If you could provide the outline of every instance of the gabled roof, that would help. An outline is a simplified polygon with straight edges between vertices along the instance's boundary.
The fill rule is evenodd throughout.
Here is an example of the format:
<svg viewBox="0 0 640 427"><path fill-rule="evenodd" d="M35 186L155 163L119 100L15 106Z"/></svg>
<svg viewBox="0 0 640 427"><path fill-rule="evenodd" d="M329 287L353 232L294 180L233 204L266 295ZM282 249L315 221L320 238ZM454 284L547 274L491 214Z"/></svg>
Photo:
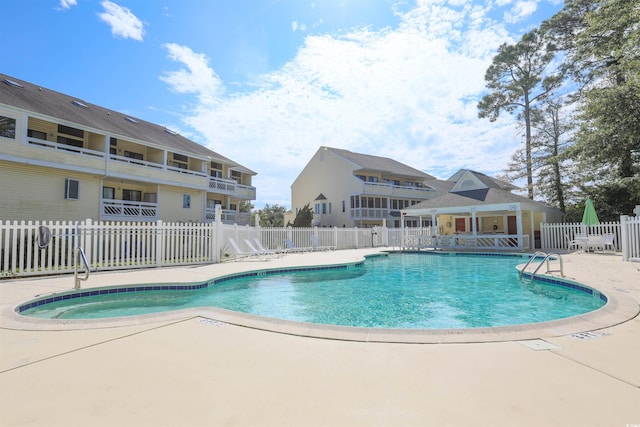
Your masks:
<svg viewBox="0 0 640 427"><path fill-rule="evenodd" d="M518 188L511 184L489 176L483 173L467 169L461 169L447 180L458 184L456 191L464 191L461 184L468 179L472 179L482 184L481 187L492 188L497 188L505 190L512 190Z"/></svg>
<svg viewBox="0 0 640 427"><path fill-rule="evenodd" d="M112 110L107 109L80 99L33 84L4 74L0 74L0 104L4 104L30 112L109 133L116 137L143 141L178 153L201 157L210 157L212 161L221 162L247 174L255 175L256 173L224 156L182 136L162 126Z"/></svg>
<svg viewBox="0 0 640 427"><path fill-rule="evenodd" d="M486 188L467 191L449 192L443 192L430 199L421 202L405 209L411 215L411 211L417 210L451 208L461 208L485 205L500 205L518 203L535 208L538 210L551 211L558 210L544 203L532 200L522 196L497 188Z"/></svg>
<svg viewBox="0 0 640 427"><path fill-rule="evenodd" d="M408 177L417 178L423 180L433 180L435 177L409 166L389 158L352 152L344 149L325 147L326 149L335 153L349 160L364 170L378 171L392 175L404 176Z"/></svg>

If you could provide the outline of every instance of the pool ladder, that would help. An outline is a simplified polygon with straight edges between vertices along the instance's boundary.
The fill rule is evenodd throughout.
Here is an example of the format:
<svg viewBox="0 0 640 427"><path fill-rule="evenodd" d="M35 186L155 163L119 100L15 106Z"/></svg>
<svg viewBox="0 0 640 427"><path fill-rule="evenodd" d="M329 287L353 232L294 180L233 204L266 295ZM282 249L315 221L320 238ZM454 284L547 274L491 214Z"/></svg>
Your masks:
<svg viewBox="0 0 640 427"><path fill-rule="evenodd" d="M519 279L522 280L522 276L526 269L535 259L539 257L543 257L543 259L540 263L531 274L531 283L535 279L535 275L541 267L546 262L547 270L546 268L546 273L555 272L560 272L561 277L564 277L563 266L563 261L561 256L555 253L547 253L539 251L534 254L520 271L519 275ZM550 258L557 259L559 262L560 270L550 270Z"/></svg>
<svg viewBox="0 0 640 427"><path fill-rule="evenodd" d="M84 251L82 247L78 246L76 249L75 254L74 270L75 284L74 289L80 289L80 282L85 281L89 278L90 270ZM79 256L82 260L85 268L85 275L82 279L78 275L78 266Z"/></svg>

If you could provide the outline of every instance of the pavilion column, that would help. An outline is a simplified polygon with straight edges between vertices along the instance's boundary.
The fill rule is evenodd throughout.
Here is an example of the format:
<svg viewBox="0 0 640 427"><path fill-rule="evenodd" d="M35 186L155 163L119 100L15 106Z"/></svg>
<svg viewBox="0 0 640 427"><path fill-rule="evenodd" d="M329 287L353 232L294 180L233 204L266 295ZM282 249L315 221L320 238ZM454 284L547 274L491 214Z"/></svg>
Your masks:
<svg viewBox="0 0 640 427"><path fill-rule="evenodd" d="M522 212L519 206L516 209L516 223L517 227L518 243L518 247L520 250L523 246L523 240L522 242L523 235L522 216Z"/></svg>
<svg viewBox="0 0 640 427"><path fill-rule="evenodd" d="M477 235L476 213L476 209L472 208L471 210L472 218L472 235L475 236Z"/></svg>

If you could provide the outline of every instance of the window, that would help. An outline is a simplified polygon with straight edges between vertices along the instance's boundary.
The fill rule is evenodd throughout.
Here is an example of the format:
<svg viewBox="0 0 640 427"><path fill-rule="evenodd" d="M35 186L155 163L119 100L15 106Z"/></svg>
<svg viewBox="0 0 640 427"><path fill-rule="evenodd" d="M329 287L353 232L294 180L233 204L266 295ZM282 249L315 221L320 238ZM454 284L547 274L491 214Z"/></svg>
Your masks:
<svg viewBox="0 0 640 427"><path fill-rule="evenodd" d="M316 202L314 212L315 214L319 214L320 212L320 205L321 204L317 203Z"/></svg>
<svg viewBox="0 0 640 427"><path fill-rule="evenodd" d="M346 206L345 207L345 202L343 199L342 204L342 211L344 214L345 210Z"/></svg>
<svg viewBox="0 0 640 427"><path fill-rule="evenodd" d="M115 189L112 187L103 187L103 196L102 194L103 199L115 199Z"/></svg>
<svg viewBox="0 0 640 427"><path fill-rule="evenodd" d="M184 155L174 153L173 156L173 158L175 161L188 162L188 157Z"/></svg>
<svg viewBox="0 0 640 427"><path fill-rule="evenodd" d="M84 138L84 131L80 129L75 128L59 124L58 127L58 133L60 133L73 136L80 138Z"/></svg>
<svg viewBox="0 0 640 427"><path fill-rule="evenodd" d="M67 178L66 180L65 178L65 199L74 200L78 200L79 198L79 181L72 179Z"/></svg>
<svg viewBox="0 0 640 427"><path fill-rule="evenodd" d="M143 201L147 203L157 203L157 193L144 193L143 197Z"/></svg>
<svg viewBox="0 0 640 427"><path fill-rule="evenodd" d="M189 194L183 194L183 208L188 209L191 207L191 195Z"/></svg>
<svg viewBox="0 0 640 427"><path fill-rule="evenodd" d="M329 202L328 206L329 208L328 211L330 215L332 212L331 206L331 202Z"/></svg>
<svg viewBox="0 0 640 427"><path fill-rule="evenodd" d="M7 138L15 139L16 125L16 120L10 117L0 116L0 136Z"/></svg>
<svg viewBox="0 0 640 427"><path fill-rule="evenodd" d="M46 132L39 131L30 129L27 131L28 137L35 138L42 140L47 140L47 136Z"/></svg>
<svg viewBox="0 0 640 427"><path fill-rule="evenodd" d="M325 214L327 213L327 205L326 203L322 203L322 213Z"/></svg>
<svg viewBox="0 0 640 427"><path fill-rule="evenodd" d="M373 182L377 183L378 181L378 177L374 176L369 176L368 178L368 182Z"/></svg>
<svg viewBox="0 0 640 427"><path fill-rule="evenodd" d="M82 148L83 146L83 141L65 137L61 136L57 136L57 142L61 144L73 146Z"/></svg>
<svg viewBox="0 0 640 427"><path fill-rule="evenodd" d="M110 146L117 146L117 138L113 137L110 137Z"/></svg>
<svg viewBox="0 0 640 427"><path fill-rule="evenodd" d="M143 160L143 154L134 152L132 152L125 150L124 152L124 156L128 158L130 158L138 160Z"/></svg>
<svg viewBox="0 0 640 427"><path fill-rule="evenodd" d="M355 175L355 176L363 181L366 181L366 176L360 175Z"/></svg>
<svg viewBox="0 0 640 427"><path fill-rule="evenodd" d="M138 190L123 189L123 200L130 201L135 201L140 202L142 199L142 192Z"/></svg>

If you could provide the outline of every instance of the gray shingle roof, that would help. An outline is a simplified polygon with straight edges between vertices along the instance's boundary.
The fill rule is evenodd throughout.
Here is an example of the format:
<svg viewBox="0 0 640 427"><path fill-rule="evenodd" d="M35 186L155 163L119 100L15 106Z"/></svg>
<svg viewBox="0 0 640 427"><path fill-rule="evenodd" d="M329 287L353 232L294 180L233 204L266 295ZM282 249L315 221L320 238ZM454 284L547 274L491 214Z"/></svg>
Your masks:
<svg viewBox="0 0 640 427"><path fill-rule="evenodd" d="M418 178L425 180L433 180L435 177L409 166L389 158L370 155L357 153L342 149L328 147L326 148L351 161L359 166L363 169L369 170L380 171L395 175Z"/></svg>
<svg viewBox="0 0 640 427"><path fill-rule="evenodd" d="M116 111L107 109L74 97L39 86L4 74L0 74L0 103L8 105L46 116L84 126L112 134L116 137L129 138L155 144L167 149L188 155L209 157L213 160L234 166L246 173L255 175L255 173L226 157L163 127L135 117L128 116ZM23 87L18 87L6 83L5 79L15 82ZM79 105L73 101L80 101L86 108ZM135 123L125 118L134 119Z"/></svg>

